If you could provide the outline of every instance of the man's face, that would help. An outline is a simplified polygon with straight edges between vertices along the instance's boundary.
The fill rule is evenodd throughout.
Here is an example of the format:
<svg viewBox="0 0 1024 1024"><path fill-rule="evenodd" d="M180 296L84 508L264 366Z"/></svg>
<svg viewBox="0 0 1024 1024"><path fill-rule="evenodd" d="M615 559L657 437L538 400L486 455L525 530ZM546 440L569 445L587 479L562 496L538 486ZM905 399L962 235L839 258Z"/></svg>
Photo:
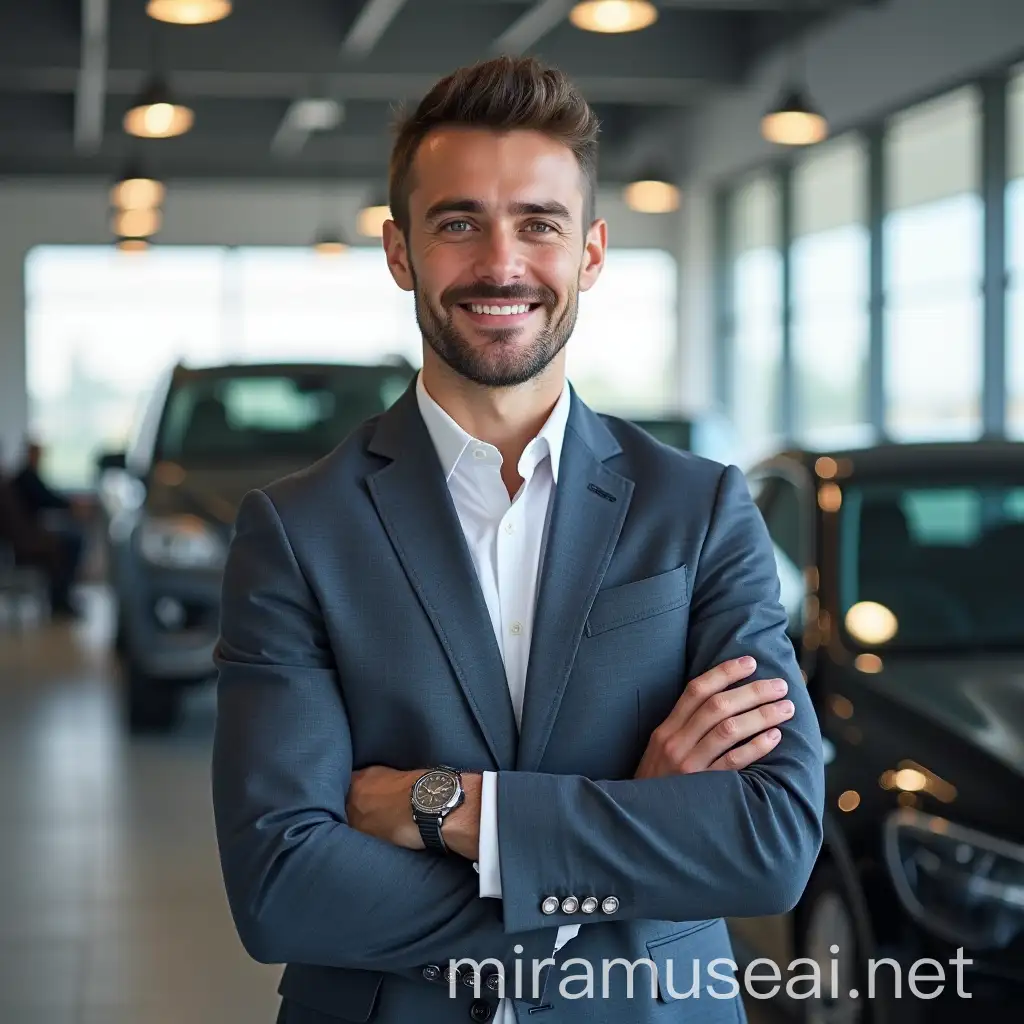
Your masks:
<svg viewBox="0 0 1024 1024"><path fill-rule="evenodd" d="M535 131L499 132L457 128L434 131L423 141L414 159L409 203L410 229L406 239L391 221L385 228L384 242L393 276L402 287L415 292L417 320L425 341L439 358L461 376L485 387L512 387L533 379L559 356L575 325L579 293L595 283L603 263L607 232L604 223L584 224L584 179L571 149Z"/></svg>

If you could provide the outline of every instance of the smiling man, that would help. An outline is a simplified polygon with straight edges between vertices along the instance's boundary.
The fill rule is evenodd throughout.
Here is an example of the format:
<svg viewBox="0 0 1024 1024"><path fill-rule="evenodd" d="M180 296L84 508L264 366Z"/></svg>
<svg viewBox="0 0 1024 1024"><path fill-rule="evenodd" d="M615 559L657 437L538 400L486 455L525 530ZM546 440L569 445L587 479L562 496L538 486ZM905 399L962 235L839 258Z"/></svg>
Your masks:
<svg viewBox="0 0 1024 1024"><path fill-rule="evenodd" d="M398 286L414 293L424 369L399 401L310 469L249 494L241 506L224 582L213 784L218 837L227 892L242 942L262 962L284 963L280 1024L378 1020L387 1024L530 1019L561 1021L742 1021L743 1009L721 966L732 954L722 917L776 913L792 907L806 884L821 841L823 786L820 736L789 640L770 540L738 470L670 450L628 422L591 412L565 380L565 355L581 295L599 281L608 229L595 210L597 121L567 77L530 59L501 58L458 71L437 84L399 128L391 162L386 261ZM697 982L697 998L666 1006Z"/></svg>

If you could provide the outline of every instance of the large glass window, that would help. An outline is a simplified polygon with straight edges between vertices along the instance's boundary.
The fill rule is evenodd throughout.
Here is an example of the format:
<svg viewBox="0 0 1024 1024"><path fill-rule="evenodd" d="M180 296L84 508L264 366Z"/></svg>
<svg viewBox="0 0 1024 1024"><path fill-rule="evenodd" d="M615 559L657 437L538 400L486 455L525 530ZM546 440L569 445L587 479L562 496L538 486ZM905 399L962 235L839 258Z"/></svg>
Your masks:
<svg viewBox="0 0 1024 1024"><path fill-rule="evenodd" d="M1009 432L1017 437L1024 437L1024 70L1012 77L1008 99L1008 158L1007 221L1007 264L1009 288L1007 307L1007 419Z"/></svg>
<svg viewBox="0 0 1024 1024"><path fill-rule="evenodd" d="M730 198L728 247L729 273L729 302L732 330L726 341L729 354L730 412L742 459L752 459L772 445L781 428L782 262L780 246L780 197L775 177L764 175L748 180Z"/></svg>
<svg viewBox="0 0 1024 1024"><path fill-rule="evenodd" d="M123 254L107 246L77 247L43 246L30 252L26 265L27 350L30 428L47 446L46 474L57 486L89 487L97 452L124 447L141 403L162 372L179 359L196 366L221 362L326 361L368 363L399 354L417 366L421 361L421 341L410 294L397 288L378 248L356 248L331 259L301 248L157 247L143 254ZM631 415L660 415L674 406L672 372L677 333L677 269L672 255L660 250L612 250L596 287L580 297L579 316L567 357L569 374L582 398L601 409Z"/></svg>
<svg viewBox="0 0 1024 1024"><path fill-rule="evenodd" d="M869 241L866 223L867 152L859 136L843 136L812 150L796 164L793 175L792 312L792 348L796 432L804 443L829 445L856 441L867 428L867 398Z"/></svg>
<svg viewBox="0 0 1024 1024"><path fill-rule="evenodd" d="M977 88L968 87L903 113L890 122L886 139L885 164L888 210L884 226L885 261L885 400L887 432L897 440L968 438L980 434L982 370L982 262L983 212L980 194L980 98Z"/></svg>

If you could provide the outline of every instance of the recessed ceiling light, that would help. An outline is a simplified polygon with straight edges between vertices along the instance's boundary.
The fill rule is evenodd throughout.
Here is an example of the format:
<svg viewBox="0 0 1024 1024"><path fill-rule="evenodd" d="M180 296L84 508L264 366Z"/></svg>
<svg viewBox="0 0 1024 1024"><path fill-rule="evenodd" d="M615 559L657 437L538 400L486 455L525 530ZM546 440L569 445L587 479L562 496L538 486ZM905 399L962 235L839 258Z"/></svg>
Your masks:
<svg viewBox="0 0 1024 1024"><path fill-rule="evenodd" d="M623 33L641 30L653 24L658 19L658 12L653 3L648 0L582 0L572 8L569 16L571 23L582 30L603 33Z"/></svg>
<svg viewBox="0 0 1024 1024"><path fill-rule="evenodd" d="M230 0L149 0L146 10L148 15L156 20L168 23L183 25L194 25L210 23L222 20L231 13L232 7Z"/></svg>

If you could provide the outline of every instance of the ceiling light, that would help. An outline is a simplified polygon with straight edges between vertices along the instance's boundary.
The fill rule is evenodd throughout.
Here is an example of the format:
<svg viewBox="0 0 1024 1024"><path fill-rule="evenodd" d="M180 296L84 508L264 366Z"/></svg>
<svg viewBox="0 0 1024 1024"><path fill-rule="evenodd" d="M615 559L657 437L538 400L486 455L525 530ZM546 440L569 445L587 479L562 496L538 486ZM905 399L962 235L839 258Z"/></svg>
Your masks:
<svg viewBox="0 0 1024 1024"><path fill-rule="evenodd" d="M231 13L232 7L230 0L149 0L146 10L148 15L155 20L180 25L196 25L214 22L224 19Z"/></svg>
<svg viewBox="0 0 1024 1024"><path fill-rule="evenodd" d="M194 121L194 114L192 110L175 102L164 82L153 78L124 117L124 130L132 135L145 138L167 138L183 134L191 128Z"/></svg>
<svg viewBox="0 0 1024 1024"><path fill-rule="evenodd" d="M323 229L318 232L313 244L313 247L317 254L328 256L340 255L349 248L340 231L328 229Z"/></svg>
<svg viewBox="0 0 1024 1024"><path fill-rule="evenodd" d="M121 237L116 240L115 244L117 249L123 252L134 253L145 252L149 247L149 243L146 239Z"/></svg>
<svg viewBox="0 0 1024 1024"><path fill-rule="evenodd" d="M360 211L357 221L357 229L362 236L379 238L383 236L383 227L385 222L391 218L391 212L388 205L369 205Z"/></svg>
<svg viewBox="0 0 1024 1024"><path fill-rule="evenodd" d="M138 238L144 238L155 234L161 227L162 217L158 209L134 209L120 211L115 214L112 220L111 229L114 234L121 237Z"/></svg>
<svg viewBox="0 0 1024 1024"><path fill-rule="evenodd" d="M603 33L622 33L641 30L653 24L658 18L658 11L649 0L581 0L572 9L569 16L571 23L582 30Z"/></svg>
<svg viewBox="0 0 1024 1024"><path fill-rule="evenodd" d="M634 211L646 213L666 213L678 209L680 202L680 190L676 185L656 177L635 181L626 187L623 194L627 206Z"/></svg>
<svg viewBox="0 0 1024 1024"><path fill-rule="evenodd" d="M817 111L802 88L790 88L783 95L779 103L761 119L761 133L767 141L782 145L798 146L816 144L828 137L828 124L823 115Z"/></svg>
<svg viewBox="0 0 1024 1024"><path fill-rule="evenodd" d="M166 188L162 182L144 175L140 170L133 168L125 173L112 187L110 193L110 202L113 207L123 210L148 209L159 207L165 198Z"/></svg>

